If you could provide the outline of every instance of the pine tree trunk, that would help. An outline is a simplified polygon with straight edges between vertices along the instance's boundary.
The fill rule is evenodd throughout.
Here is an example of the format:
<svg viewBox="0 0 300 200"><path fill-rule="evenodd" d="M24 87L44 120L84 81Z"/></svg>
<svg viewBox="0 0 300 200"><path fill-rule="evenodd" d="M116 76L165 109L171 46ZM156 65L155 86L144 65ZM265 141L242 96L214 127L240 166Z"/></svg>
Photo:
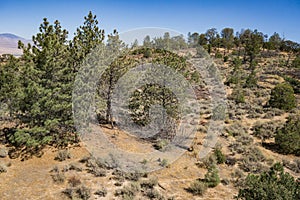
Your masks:
<svg viewBox="0 0 300 200"><path fill-rule="evenodd" d="M111 125L112 130L114 127L113 122L112 118L113 119L111 108L111 94L113 87L113 76L112 78L113 74L112 69L111 69L109 77L109 85L107 93L107 103L106 101L107 106L106 115L106 119L107 123L110 123Z"/></svg>

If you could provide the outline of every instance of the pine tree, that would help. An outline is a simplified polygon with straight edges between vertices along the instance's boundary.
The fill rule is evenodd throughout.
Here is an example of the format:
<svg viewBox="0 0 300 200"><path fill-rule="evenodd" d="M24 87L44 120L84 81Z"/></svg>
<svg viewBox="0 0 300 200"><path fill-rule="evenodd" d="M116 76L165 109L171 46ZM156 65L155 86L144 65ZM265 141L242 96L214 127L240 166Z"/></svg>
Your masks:
<svg viewBox="0 0 300 200"><path fill-rule="evenodd" d="M269 105L273 107L288 111L296 107L296 99L294 95L294 91L290 84L286 83L282 83L277 85L272 89L271 94L271 96L269 101Z"/></svg>
<svg viewBox="0 0 300 200"><path fill-rule="evenodd" d="M93 50L100 44L103 42L104 38L104 30L99 28L98 23L99 23L95 14L94 16L90 10L88 16L84 17L85 20L83 26L81 26L77 29L74 37L71 43L70 44L71 55L73 59L73 61L74 71L78 71L78 67L86 56L88 54Z"/></svg>
<svg viewBox="0 0 300 200"><path fill-rule="evenodd" d="M115 87L115 85L119 79L130 67L130 63L128 63L124 62L126 53L123 55L127 47L124 42L120 40L118 32L115 29L112 34L108 35L107 45L106 49L112 54L116 56L116 58L112 60L107 69L101 77L98 89L98 95L104 99L105 101L106 106L105 117L106 122L112 123L111 124L113 129L112 101L112 93Z"/></svg>
<svg viewBox="0 0 300 200"><path fill-rule="evenodd" d="M17 102L18 95L20 94L20 84L21 78L20 73L18 70L20 64L18 59L12 56L10 56L8 60L4 65L0 67L0 86L1 84L0 91L0 100L1 104L6 104L8 108L10 116L11 117L13 117L14 112L16 112L18 107Z"/></svg>
<svg viewBox="0 0 300 200"><path fill-rule="evenodd" d="M241 85L242 77L242 72L241 68L242 62L239 58L235 58L232 63L233 69L231 73L226 82L227 86L228 85L232 84Z"/></svg>
<svg viewBox="0 0 300 200"><path fill-rule="evenodd" d="M29 126L28 134L37 141L41 141L46 137L50 136L53 141L59 140L64 137L64 133L73 131L72 124L72 103L71 98L72 86L74 75L69 65L70 52L68 51L67 38L68 32L61 27L60 23L56 20L51 26L45 17L40 27L40 31L37 35L33 37L34 46L27 48L22 44L19 45L23 49L22 64L21 68L23 81L21 82L22 86L21 98L18 99L19 109L22 113L18 115L18 118Z"/></svg>
<svg viewBox="0 0 300 200"><path fill-rule="evenodd" d="M250 65L255 59L260 52L261 49L264 41L264 38L263 33L259 32L256 30L253 31L249 29L243 31L240 36L241 42L243 44L245 51L244 58L244 62L248 56L249 60Z"/></svg>
<svg viewBox="0 0 300 200"><path fill-rule="evenodd" d="M280 37L278 33L274 32L275 33L271 36L270 37L268 43L268 49L273 50L279 50L280 47L282 42L282 38Z"/></svg>
<svg viewBox="0 0 300 200"><path fill-rule="evenodd" d="M222 42L224 46L227 50L227 53L231 47L232 47L234 39L234 34L233 36L234 30L231 28L225 28L221 31L222 41ZM225 56L225 52L224 50L224 54Z"/></svg>
<svg viewBox="0 0 300 200"><path fill-rule="evenodd" d="M283 167L280 163L276 163L268 172L263 172L262 174L258 175L249 174L246 179L245 186L239 190L239 195L238 193L237 199L250 200L254 199L265 200L270 200L268 199L277 200L283 200L281 199L290 200L294 200L299 199L300 188L300 184L288 173L284 172Z"/></svg>
<svg viewBox="0 0 300 200"><path fill-rule="evenodd" d="M148 35L144 38L143 45L144 47L149 48L152 46L150 36Z"/></svg>
<svg viewBox="0 0 300 200"><path fill-rule="evenodd" d="M300 115L295 115L297 116L290 117L283 127L277 130L275 134L275 143L278 145L280 152L287 154L293 154L300 155Z"/></svg>
<svg viewBox="0 0 300 200"><path fill-rule="evenodd" d="M257 81L255 68L254 67L251 71L251 72L247 78L246 80L245 87L252 88L257 86Z"/></svg>

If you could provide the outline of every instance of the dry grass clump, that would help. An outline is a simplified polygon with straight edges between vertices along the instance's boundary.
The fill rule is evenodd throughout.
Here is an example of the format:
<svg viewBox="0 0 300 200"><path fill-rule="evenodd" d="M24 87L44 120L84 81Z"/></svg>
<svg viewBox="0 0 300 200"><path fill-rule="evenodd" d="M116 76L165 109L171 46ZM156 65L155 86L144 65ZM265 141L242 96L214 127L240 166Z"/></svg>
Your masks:
<svg viewBox="0 0 300 200"><path fill-rule="evenodd" d="M56 155L55 159L60 161L64 161L71 158L71 155L69 151L65 149L63 150L58 151L57 156Z"/></svg>

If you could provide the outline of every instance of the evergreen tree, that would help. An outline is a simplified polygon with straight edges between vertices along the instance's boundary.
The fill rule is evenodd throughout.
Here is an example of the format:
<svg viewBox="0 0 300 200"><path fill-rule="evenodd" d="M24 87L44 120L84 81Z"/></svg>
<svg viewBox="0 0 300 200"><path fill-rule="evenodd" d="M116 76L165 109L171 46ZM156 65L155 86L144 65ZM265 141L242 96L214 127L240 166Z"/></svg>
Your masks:
<svg viewBox="0 0 300 200"><path fill-rule="evenodd" d="M290 117L287 121L284 126L276 131L275 138L275 143L278 145L279 149L282 153L289 154L293 154L300 155L300 115L295 115L297 116Z"/></svg>
<svg viewBox="0 0 300 200"><path fill-rule="evenodd" d="M149 48L152 46L150 36L148 35L144 38L143 45L144 47Z"/></svg>
<svg viewBox="0 0 300 200"><path fill-rule="evenodd" d="M115 85L121 76L131 67L130 63L125 62L126 58L126 55L120 55L123 51L124 53L127 47L124 42L120 40L118 33L115 29L112 34L108 35L107 45L106 49L112 54L117 56L110 64L107 69L102 76L100 80L99 86L97 90L98 91L98 95L104 99L106 105L105 118L106 122L112 123L111 124L113 128L112 102L112 93L114 89ZM120 58L117 58L119 54Z"/></svg>
<svg viewBox="0 0 300 200"><path fill-rule="evenodd" d="M228 53L228 50L232 47L234 39L234 34L233 36L234 30L231 28L225 28L221 31L222 41L222 42L224 46L227 50ZM224 54L225 56L225 52L224 50Z"/></svg>
<svg viewBox="0 0 300 200"><path fill-rule="evenodd" d="M15 117L22 123L26 125L27 128L17 129L8 136L11 143L18 145L25 145L29 147L36 147L44 144L51 143L58 145L65 145L71 140L78 139L74 133L75 131L73 122L72 103L72 97L73 85L76 74L79 65L86 55L98 44L102 42L103 36L97 25L96 17L89 13L83 26L79 28L72 42L67 40L68 32L60 26L60 22L57 20L51 25L45 17L39 28L39 32L32 39L34 46L29 45L25 46L21 41L18 46L23 50L23 54L19 61L13 59L9 62L15 66L10 69L15 73L16 83L11 92L6 94L6 101L13 102L12 110ZM13 72L5 71L4 76L8 77ZM3 87L1 92L7 89Z"/></svg>
<svg viewBox="0 0 300 200"><path fill-rule="evenodd" d="M13 113L17 112L18 105L17 104L17 99L20 93L20 83L22 79L21 80L20 72L18 71L20 64L18 59L10 55L8 60L4 65L0 67L0 86L1 84L0 91L0 101L2 105L3 103L7 105L9 111L10 117L13 117Z"/></svg>
<svg viewBox="0 0 300 200"><path fill-rule="evenodd" d="M137 48L139 45L138 40L136 38L132 44L131 43L131 48Z"/></svg>
<svg viewBox="0 0 300 200"><path fill-rule="evenodd" d="M278 33L275 32L272 36L270 36L268 44L268 48L272 50L279 50L280 47L282 42L282 38L280 37Z"/></svg>
<svg viewBox="0 0 300 200"><path fill-rule="evenodd" d="M284 40L286 41L282 41L281 45L280 50L284 51L288 53L288 57L286 61L286 66L289 66L289 63L291 58L293 54L299 52L300 48L300 44L297 43L290 40Z"/></svg>
<svg viewBox="0 0 300 200"><path fill-rule="evenodd" d="M74 75L69 65L70 52L68 51L67 38L68 32L61 27L60 23L56 20L53 25L50 25L46 17L40 27L40 31L33 39L34 45L29 52L21 43L21 46L24 50L22 58L23 64L22 69L22 75L24 79L22 85L22 96L19 100L21 114L17 116L20 120L28 124L30 128L39 129L39 135L34 136L38 140L50 135L54 141L55 137L49 133L57 133L59 138L65 137L62 135L69 131L73 131L72 120L72 103L71 99L72 85L74 79Z"/></svg>
<svg viewBox="0 0 300 200"><path fill-rule="evenodd" d="M253 31L249 29L248 29L243 32L242 32L240 37L241 39L241 41L245 49L244 60L245 62L247 56L249 59L249 63L251 64L255 59L260 52L261 49L263 45L264 39L263 33L259 32L256 30Z"/></svg>
<svg viewBox="0 0 300 200"><path fill-rule="evenodd" d="M250 200L256 199L259 200L270 200L268 199L277 200L295 200L300 199L300 186L299 182L295 181L293 177L289 174L284 172L283 167L280 163L276 163L268 172L263 172L262 174L258 175L249 174L246 179L244 188L240 189L237 199Z"/></svg>
<svg viewBox="0 0 300 200"><path fill-rule="evenodd" d="M235 58L232 63L233 67L233 69L231 73L226 82L227 85L232 84L239 84L239 85L241 84L242 72L240 68L242 64L242 62L239 58Z"/></svg>
<svg viewBox="0 0 300 200"><path fill-rule="evenodd" d="M205 35L206 34L200 34L198 42L199 45L203 46L207 44L207 39Z"/></svg>
<svg viewBox="0 0 300 200"><path fill-rule="evenodd" d="M240 33L238 32L236 32L236 35L235 35L233 43L234 43L235 47L239 48L238 49L238 58L240 56L241 52L241 42Z"/></svg>
<svg viewBox="0 0 300 200"><path fill-rule="evenodd" d="M215 46L215 41L217 37L217 35L218 33L216 28L210 28L212 29L208 29L205 34L206 37L210 45L213 47Z"/></svg>
<svg viewBox="0 0 300 200"><path fill-rule="evenodd" d="M296 99L294 95L294 91L290 84L286 83L282 83L277 85L272 89L271 94L271 96L269 101L269 105L273 107L288 111L296 107Z"/></svg>
<svg viewBox="0 0 300 200"><path fill-rule="evenodd" d="M81 26L77 29L74 37L71 43L70 44L71 55L73 59L73 61L74 71L78 71L78 67L86 56L88 54L100 44L101 44L104 39L104 30L100 29L98 25L98 21L95 14L94 16L92 13L93 12L89 12L88 16L84 17L85 20L83 26Z"/></svg>
<svg viewBox="0 0 300 200"><path fill-rule="evenodd" d="M189 36L189 43L190 47L193 47L197 46L197 45L199 41L199 33L195 32Z"/></svg>
<svg viewBox="0 0 300 200"><path fill-rule="evenodd" d="M206 37L208 42L208 53L210 54L213 47L217 46L216 45L217 33L218 35L216 28L210 28L212 29L208 29L205 34Z"/></svg>
<svg viewBox="0 0 300 200"><path fill-rule="evenodd" d="M257 86L257 81L255 68L254 68L249 75L246 80L245 87L252 88Z"/></svg>
<svg viewBox="0 0 300 200"><path fill-rule="evenodd" d="M292 62L291 67L296 68L300 68L300 55L298 55Z"/></svg>

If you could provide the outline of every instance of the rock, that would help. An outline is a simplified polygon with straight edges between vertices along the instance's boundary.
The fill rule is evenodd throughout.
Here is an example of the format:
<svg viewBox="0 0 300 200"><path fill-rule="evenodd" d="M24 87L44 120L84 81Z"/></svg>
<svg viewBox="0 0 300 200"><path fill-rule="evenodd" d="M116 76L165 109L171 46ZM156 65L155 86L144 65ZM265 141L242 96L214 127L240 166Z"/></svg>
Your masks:
<svg viewBox="0 0 300 200"><path fill-rule="evenodd" d="M7 172L6 166L4 164L0 163L0 173L4 173Z"/></svg>
<svg viewBox="0 0 300 200"><path fill-rule="evenodd" d="M2 147L4 148L0 148L0 158L5 158L8 154L8 150L7 152L6 148Z"/></svg>

